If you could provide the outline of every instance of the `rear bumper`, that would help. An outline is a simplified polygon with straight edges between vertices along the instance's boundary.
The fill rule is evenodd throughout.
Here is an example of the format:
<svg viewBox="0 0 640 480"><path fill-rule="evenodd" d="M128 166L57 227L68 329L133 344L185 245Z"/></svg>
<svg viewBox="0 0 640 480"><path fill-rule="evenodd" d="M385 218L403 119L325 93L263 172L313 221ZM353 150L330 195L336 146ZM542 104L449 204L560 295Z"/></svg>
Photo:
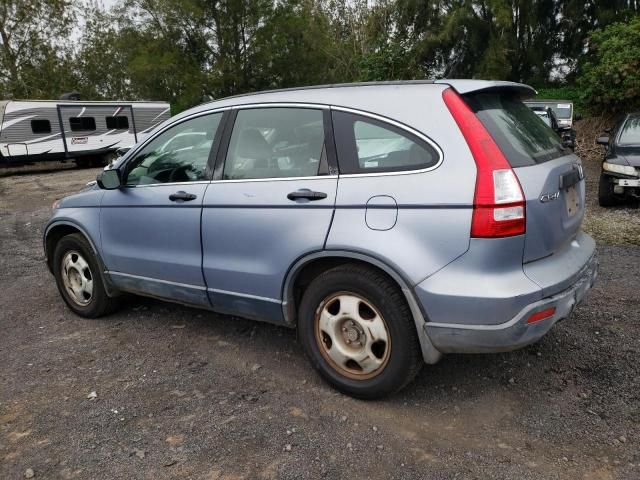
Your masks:
<svg viewBox="0 0 640 480"><path fill-rule="evenodd" d="M433 346L441 353L473 353L510 351L538 341L558 321L567 317L592 286L597 276L598 264L595 241L582 231L569 244L552 255L523 265L524 236L501 239L472 239L469 250L462 256L416 286L414 292L422 307L427 320L423 327ZM554 307L555 311L551 317L530 324L526 322L532 314Z"/></svg>
<svg viewBox="0 0 640 480"><path fill-rule="evenodd" d="M597 254L594 252L582 270L580 276L572 286L561 292L530 304L525 307L513 318L507 322L495 325L477 325L447 324L428 322L424 324L425 331L430 338L434 346L442 353L480 353L509 351L517 349L536 342L543 336L559 321L568 317L574 309L585 297L597 278L598 268ZM556 312L551 317L528 325L526 320L533 314L554 307Z"/></svg>

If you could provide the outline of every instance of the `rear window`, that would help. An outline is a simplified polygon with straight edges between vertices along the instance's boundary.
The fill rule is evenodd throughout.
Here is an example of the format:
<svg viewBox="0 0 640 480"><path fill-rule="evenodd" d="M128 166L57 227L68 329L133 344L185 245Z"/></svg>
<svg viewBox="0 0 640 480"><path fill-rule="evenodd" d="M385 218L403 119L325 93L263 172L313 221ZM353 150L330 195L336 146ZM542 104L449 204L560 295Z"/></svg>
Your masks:
<svg viewBox="0 0 640 480"><path fill-rule="evenodd" d="M488 92L464 96L466 101L476 114L478 118L490 133L513 168L528 166L546 162L569 153L562 145L560 137L528 107L514 95L506 95L502 93Z"/></svg>
<svg viewBox="0 0 640 480"><path fill-rule="evenodd" d="M619 139L618 143L621 145L640 145L640 116L633 116L629 117L622 128Z"/></svg>

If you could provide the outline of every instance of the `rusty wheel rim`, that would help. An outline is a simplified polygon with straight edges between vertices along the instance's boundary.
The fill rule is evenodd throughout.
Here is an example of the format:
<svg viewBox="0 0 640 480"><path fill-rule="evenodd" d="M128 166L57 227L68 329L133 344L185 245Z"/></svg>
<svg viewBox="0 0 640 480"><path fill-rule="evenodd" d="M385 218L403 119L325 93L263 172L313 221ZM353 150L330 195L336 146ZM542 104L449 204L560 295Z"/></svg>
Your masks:
<svg viewBox="0 0 640 480"><path fill-rule="evenodd" d="M80 306L85 306L89 304L93 297L93 275L88 263L80 253L76 251L68 251L63 257L61 264L61 275L64 287L70 299L76 304Z"/></svg>
<svg viewBox="0 0 640 480"><path fill-rule="evenodd" d="M316 343L324 359L340 374L352 379L363 380L373 378L381 373L387 365L391 350L391 339L386 322L381 314L371 303L361 296L351 292L342 291L330 295L323 300L316 311L314 322Z"/></svg>

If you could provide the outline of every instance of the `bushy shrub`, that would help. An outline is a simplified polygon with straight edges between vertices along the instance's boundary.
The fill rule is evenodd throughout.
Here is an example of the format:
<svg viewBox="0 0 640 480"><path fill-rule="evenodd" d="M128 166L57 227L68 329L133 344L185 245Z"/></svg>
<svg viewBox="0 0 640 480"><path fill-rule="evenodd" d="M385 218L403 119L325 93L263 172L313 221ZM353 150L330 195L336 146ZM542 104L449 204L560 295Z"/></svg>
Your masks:
<svg viewBox="0 0 640 480"><path fill-rule="evenodd" d="M602 109L612 112L620 112L640 107L640 16L636 16L628 22L612 24L601 30L597 30L589 36L588 52L580 69L578 84L582 91L582 97L588 104L590 110Z"/></svg>

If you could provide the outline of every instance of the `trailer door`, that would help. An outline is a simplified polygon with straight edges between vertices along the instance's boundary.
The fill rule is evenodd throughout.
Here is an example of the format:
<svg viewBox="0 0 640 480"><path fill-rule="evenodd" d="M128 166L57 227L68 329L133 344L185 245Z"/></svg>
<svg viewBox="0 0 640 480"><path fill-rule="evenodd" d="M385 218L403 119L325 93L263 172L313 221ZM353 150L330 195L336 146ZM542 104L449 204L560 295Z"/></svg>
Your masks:
<svg viewBox="0 0 640 480"><path fill-rule="evenodd" d="M58 112L64 135L65 150L68 156L73 156L80 153L103 152L112 151L118 148L132 146L136 141L135 124L131 105L99 105L65 104L58 106Z"/></svg>

